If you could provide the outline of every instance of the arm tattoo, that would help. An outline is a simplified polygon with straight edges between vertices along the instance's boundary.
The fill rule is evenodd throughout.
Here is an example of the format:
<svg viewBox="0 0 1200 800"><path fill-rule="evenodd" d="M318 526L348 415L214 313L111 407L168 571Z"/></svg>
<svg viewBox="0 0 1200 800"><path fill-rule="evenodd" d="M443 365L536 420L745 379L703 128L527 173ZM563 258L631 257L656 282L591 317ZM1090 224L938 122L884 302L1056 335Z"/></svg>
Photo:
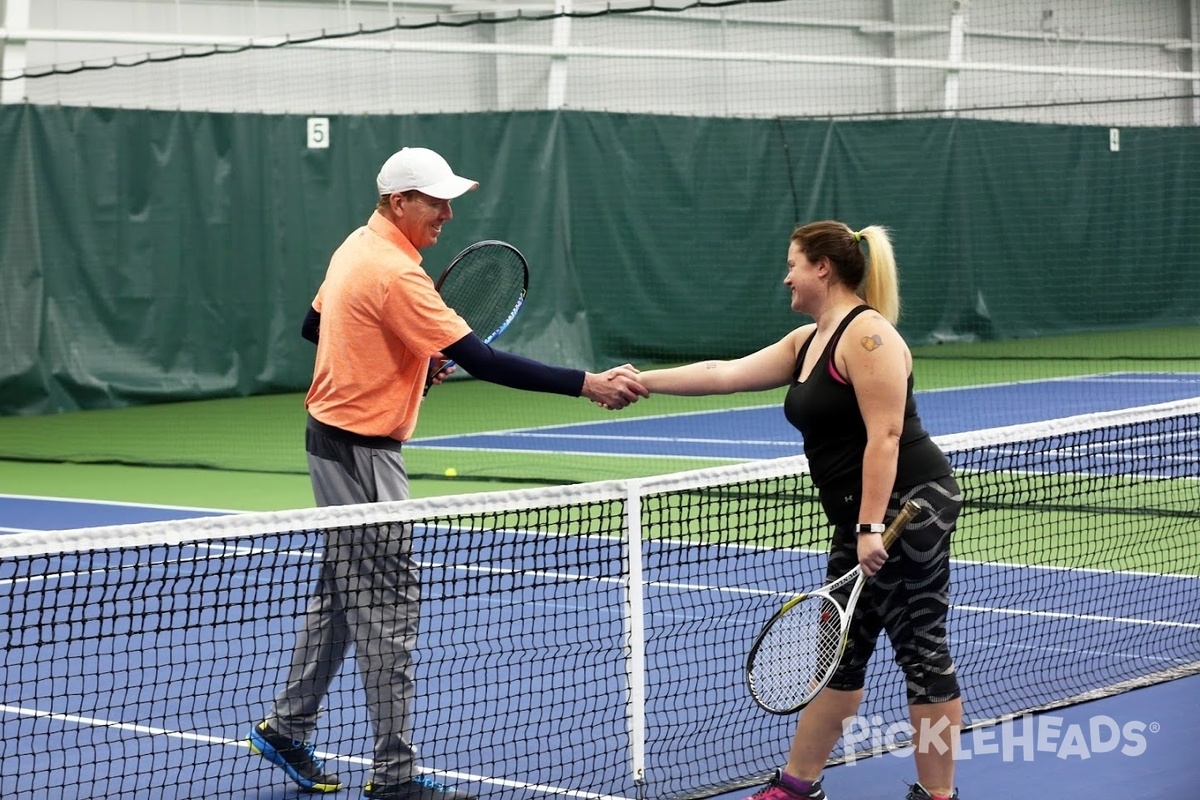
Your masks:
<svg viewBox="0 0 1200 800"><path fill-rule="evenodd" d="M860 343L864 349L870 352L882 346L883 344L882 338L877 334L873 334L869 336L865 336L860 339Z"/></svg>

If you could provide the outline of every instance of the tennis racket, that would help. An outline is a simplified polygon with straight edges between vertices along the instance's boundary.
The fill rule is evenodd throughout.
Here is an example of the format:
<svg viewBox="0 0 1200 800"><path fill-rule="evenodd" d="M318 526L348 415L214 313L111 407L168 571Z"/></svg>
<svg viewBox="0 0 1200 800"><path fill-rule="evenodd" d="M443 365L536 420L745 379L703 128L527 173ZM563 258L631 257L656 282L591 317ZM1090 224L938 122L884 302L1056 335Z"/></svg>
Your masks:
<svg viewBox="0 0 1200 800"><path fill-rule="evenodd" d="M500 336L517 315L526 297L529 275L526 259L514 245L499 240L484 240L471 245L458 254L437 280L436 287L448 306L456 311L486 344ZM435 370L431 368L425 387L426 395L436 376L453 365L454 361L447 361Z"/></svg>
<svg viewBox="0 0 1200 800"><path fill-rule="evenodd" d="M843 576L811 592L792 598L767 622L752 644L746 664L746 680L753 699L766 711L776 714L792 714L807 706L829 682L844 652L855 607L867 579L857 564ZM883 535L883 547L889 550L906 525L920 510L920 505L910 499L887 526Z"/></svg>

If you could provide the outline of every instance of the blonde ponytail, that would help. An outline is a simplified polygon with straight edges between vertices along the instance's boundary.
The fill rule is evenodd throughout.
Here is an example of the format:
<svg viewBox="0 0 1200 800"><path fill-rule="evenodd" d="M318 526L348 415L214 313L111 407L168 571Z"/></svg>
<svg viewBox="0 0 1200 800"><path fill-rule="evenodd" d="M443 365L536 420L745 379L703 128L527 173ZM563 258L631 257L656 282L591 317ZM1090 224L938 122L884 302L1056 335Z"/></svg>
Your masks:
<svg viewBox="0 0 1200 800"><path fill-rule="evenodd" d="M871 225L857 232L852 232L856 241L867 243L868 266L864 280L859 290L863 299L893 325L897 323L900 316L901 306L899 293L897 268L893 248L886 229L877 225Z"/></svg>

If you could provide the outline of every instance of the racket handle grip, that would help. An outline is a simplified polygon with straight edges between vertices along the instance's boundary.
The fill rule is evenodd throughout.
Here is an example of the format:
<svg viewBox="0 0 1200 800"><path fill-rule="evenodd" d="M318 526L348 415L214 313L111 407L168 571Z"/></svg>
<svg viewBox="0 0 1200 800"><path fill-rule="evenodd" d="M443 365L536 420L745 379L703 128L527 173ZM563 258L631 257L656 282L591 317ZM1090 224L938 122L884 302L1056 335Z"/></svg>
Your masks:
<svg viewBox="0 0 1200 800"><path fill-rule="evenodd" d="M447 360L439 363L436 359L431 359L430 363L429 372L426 381L423 396L427 396L437 376L454 366L455 362L452 360Z"/></svg>
<svg viewBox="0 0 1200 800"><path fill-rule="evenodd" d="M922 508L915 500L909 500L902 507L898 513L888 525L883 535L882 543L885 550L890 548L899 537L906 525Z"/></svg>

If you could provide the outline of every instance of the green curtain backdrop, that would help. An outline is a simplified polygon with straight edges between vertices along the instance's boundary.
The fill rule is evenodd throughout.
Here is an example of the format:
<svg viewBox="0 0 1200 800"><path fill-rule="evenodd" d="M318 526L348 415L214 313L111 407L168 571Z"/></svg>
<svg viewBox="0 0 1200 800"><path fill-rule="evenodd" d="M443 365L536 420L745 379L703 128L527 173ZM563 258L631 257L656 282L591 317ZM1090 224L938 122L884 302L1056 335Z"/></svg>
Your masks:
<svg viewBox="0 0 1200 800"><path fill-rule="evenodd" d="M328 149L306 148L306 117L0 105L0 414L25 414L304 389L313 353L298 328L334 247L373 210L375 174L383 160L402 145L433 146L482 187L457 201L440 243L426 252L426 266L435 276L460 248L480 238L505 238L525 251L532 268L531 299L500 346L546 360L586 367L741 355L778 338L797 322L782 285L788 235L796 222L833 217L858 227L877 222L893 230L906 310L900 327L912 343L1022 338L1055 334L1196 324L1200 311L1200 214L1200 129L1122 130L1120 151L1110 151L1108 129L941 119L901 121L734 120L571 112L332 117Z"/></svg>

